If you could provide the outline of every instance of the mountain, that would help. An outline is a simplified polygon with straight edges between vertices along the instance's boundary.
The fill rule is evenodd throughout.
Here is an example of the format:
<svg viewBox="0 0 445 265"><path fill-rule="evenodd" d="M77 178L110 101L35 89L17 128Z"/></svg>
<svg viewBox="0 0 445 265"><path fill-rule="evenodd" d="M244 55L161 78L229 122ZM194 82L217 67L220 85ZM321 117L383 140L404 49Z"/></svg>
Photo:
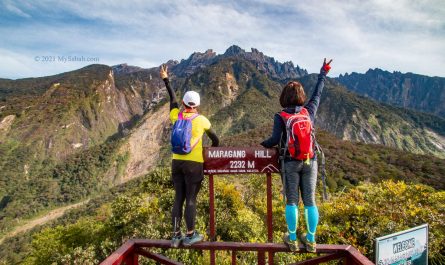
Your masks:
<svg viewBox="0 0 445 265"><path fill-rule="evenodd" d="M353 73L339 76L338 81L352 91L364 96L389 104L412 109L418 111L432 113L445 119L445 78L441 77L431 77L412 73L390 72L375 68L377 69L369 69L365 74Z"/></svg>
<svg viewBox="0 0 445 265"><path fill-rule="evenodd" d="M74 71L48 77L14 80L0 80L1 109L0 114L0 218L2 227L6 229L16 218L31 215L43 208L77 201L115 185L148 173L155 165L169 160L168 139L169 130L165 88L159 77L158 68L147 69L124 64L111 67L103 65L93 65ZM283 84L292 76L298 76L309 95L315 84L317 76L298 72L288 63L282 64L254 49L249 53L236 46L232 46L223 55L217 55L210 50L204 53L196 53L179 63L171 60L167 63L172 71L172 84L180 97L186 90L197 90L202 96L201 113L210 118L214 128L220 136L226 137L261 128L272 121L274 113L280 110L278 99ZM335 80L328 79L322 98L316 125L341 139L382 145L420 154L428 154L445 158L445 121L435 116L380 104L350 92Z"/></svg>
<svg viewBox="0 0 445 265"><path fill-rule="evenodd" d="M125 155L126 151L118 152L119 148L130 149L131 140L122 144L119 140L140 120L150 122L141 117L157 106L165 95L165 88L161 87L162 81L151 77L151 70L137 71L114 71L111 67L103 65L92 65L78 70L49 77L13 80L0 80L0 146L0 233L16 222L17 218L32 215L44 208L80 200L94 192L108 188L125 180L122 164L133 160ZM145 160L151 167L154 162L147 156ZM145 144L150 144L147 138L143 138ZM152 125L147 132L158 127ZM158 149L152 148L153 153ZM132 170L137 172L137 167Z"/></svg>
<svg viewBox="0 0 445 265"><path fill-rule="evenodd" d="M277 80L282 79L297 78L307 74L306 70L296 66L291 62L280 63L273 58L265 55L261 52L254 48L251 49L251 52L247 52L236 45L233 45L227 49L224 54L218 55L210 49L203 53L197 52L193 53L189 58L178 63L174 61L175 65L172 68L172 72L181 77L189 76L198 70L206 67L222 59L230 57L234 57L245 60L253 64L258 71L267 75L271 78Z"/></svg>
<svg viewBox="0 0 445 265"><path fill-rule="evenodd" d="M445 120L437 116L382 104L358 95L349 91L337 81L328 78L321 102L316 124L318 127L335 135L341 139L368 143L381 144L415 153L426 154L432 154L438 157L445 158ZM194 73L182 81L176 84L176 88L182 93L190 89L201 92L203 100L201 110L209 115L218 132L223 135L237 133L263 125L272 119L274 113L280 110L278 99L282 87L288 79L274 80L268 73L264 73L254 64L243 58L229 56L220 58L204 68L195 69ZM312 74L297 78L304 86L307 94L310 95L317 81L317 75Z"/></svg>
<svg viewBox="0 0 445 265"><path fill-rule="evenodd" d="M95 197L102 197L113 187L147 175L158 165L169 166L170 160L167 94L157 68L144 68L122 64L117 66L93 65L75 71L47 77L14 80L0 79L0 234L4 234L26 218L30 218L49 209ZM337 80L328 78L317 117L317 137L325 148L328 159L329 188L332 192L364 182L378 182L385 178L426 184L438 189L444 188L445 120L436 116L383 104L351 92ZM225 145L256 145L270 134L273 116L280 108L278 99L283 85L290 79L300 80L309 95L317 80L317 75L310 74L292 63L280 63L256 50L249 52L233 45L224 54L218 55L210 50L203 53L194 53L187 60L167 62L171 71L171 83L179 98L188 90L197 90L203 99L199 112L208 117ZM165 209L171 202L164 198L159 202ZM167 186L166 171L161 174ZM149 185L157 185L157 178Z"/></svg>
<svg viewBox="0 0 445 265"><path fill-rule="evenodd" d="M379 103L351 92L334 80L329 80L326 85L326 89L322 96L321 102L317 118L316 125L321 128L335 135L341 139L375 144L379 144L404 150L412 153L425 154L431 154L441 158L445 158L445 119L429 114L423 113ZM316 82L316 75L312 75L300 79L305 88L313 88Z"/></svg>
<svg viewBox="0 0 445 265"><path fill-rule="evenodd" d="M156 91L156 85L147 83L142 88L125 83L119 74L116 79L110 67L102 65L92 65L79 70L51 77L28 80L0 80L0 94L7 95L2 100L2 109L0 113L0 120L8 116L8 120L15 121L9 126L4 126L0 139L4 139L1 144L11 144L15 141L22 143L32 149L31 153L38 152L41 159L49 157L60 160L80 149L84 149L102 142L114 134L118 132L118 128L123 126L136 115L142 115L144 111L144 101L152 100L150 91ZM130 81L136 84L141 80Z"/></svg>

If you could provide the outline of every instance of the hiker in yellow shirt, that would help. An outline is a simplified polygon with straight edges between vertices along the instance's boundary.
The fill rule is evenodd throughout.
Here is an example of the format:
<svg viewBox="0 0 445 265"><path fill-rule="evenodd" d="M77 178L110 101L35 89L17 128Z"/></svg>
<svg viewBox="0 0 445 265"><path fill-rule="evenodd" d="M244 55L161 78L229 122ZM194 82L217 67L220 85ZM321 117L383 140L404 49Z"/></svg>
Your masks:
<svg viewBox="0 0 445 265"><path fill-rule="evenodd" d="M200 189L204 174L203 169L203 154L202 137L205 132L212 142L212 146L219 146L219 140L216 134L211 128L211 123L206 117L198 114L197 108L200 104L200 97L198 93L194 91L187 91L184 95L182 103L184 110L180 111L176 96L169 83L168 74L168 69L166 65L162 65L160 71L160 75L164 82L170 98L170 120L173 125L172 136L172 179L175 190L175 197L172 212L172 217L173 233L171 247L178 247L182 241L184 246L189 246L195 243L203 240L203 235L199 234L195 229L196 207L196 201L197 195ZM184 212L187 232L184 237L181 232L182 209L185 200L185 208Z"/></svg>

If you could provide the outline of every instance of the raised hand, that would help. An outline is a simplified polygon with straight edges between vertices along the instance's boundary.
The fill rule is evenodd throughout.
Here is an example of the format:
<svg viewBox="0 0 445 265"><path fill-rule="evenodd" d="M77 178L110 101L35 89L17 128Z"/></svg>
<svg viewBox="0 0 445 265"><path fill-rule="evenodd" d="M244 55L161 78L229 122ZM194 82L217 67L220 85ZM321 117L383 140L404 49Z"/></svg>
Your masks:
<svg viewBox="0 0 445 265"><path fill-rule="evenodd" d="M321 68L320 73L326 75L327 75L331 68L330 63L332 62L332 58L331 60L328 60L330 61L326 63L326 58L324 58L323 66Z"/></svg>
<svg viewBox="0 0 445 265"><path fill-rule="evenodd" d="M168 77L168 66L164 64L162 65L161 66L160 71L160 75L161 79L169 78Z"/></svg>

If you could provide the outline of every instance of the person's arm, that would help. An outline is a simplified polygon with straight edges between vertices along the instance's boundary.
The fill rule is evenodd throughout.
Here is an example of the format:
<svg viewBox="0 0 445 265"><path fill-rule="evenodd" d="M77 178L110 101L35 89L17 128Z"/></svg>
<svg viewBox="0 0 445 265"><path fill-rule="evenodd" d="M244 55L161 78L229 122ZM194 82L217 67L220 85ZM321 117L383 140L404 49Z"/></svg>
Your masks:
<svg viewBox="0 0 445 265"><path fill-rule="evenodd" d="M174 109L175 108L179 108L178 102L177 101L175 92L173 90L170 85L168 77L168 66L166 65L162 65L160 71L160 75L164 82L168 92L170 100L170 110Z"/></svg>
<svg viewBox="0 0 445 265"><path fill-rule="evenodd" d="M324 87L324 83L326 79L326 76L331 68L330 63L332 62L332 58L327 64L325 59L324 58L324 62L319 74L317 83L311 97L307 104L305 106L309 113L310 117L313 123L315 120L316 112L317 112L322 92Z"/></svg>
<svg viewBox="0 0 445 265"><path fill-rule="evenodd" d="M281 137L281 136L283 132L284 122L280 115L279 114L275 114L274 118L274 122L272 134L269 138L260 143L263 147L270 148L279 144Z"/></svg>
<svg viewBox="0 0 445 265"><path fill-rule="evenodd" d="M219 139L214 130L210 128L211 129L205 130L205 132L210 139L211 139L212 143L211 147L218 147L219 145Z"/></svg>

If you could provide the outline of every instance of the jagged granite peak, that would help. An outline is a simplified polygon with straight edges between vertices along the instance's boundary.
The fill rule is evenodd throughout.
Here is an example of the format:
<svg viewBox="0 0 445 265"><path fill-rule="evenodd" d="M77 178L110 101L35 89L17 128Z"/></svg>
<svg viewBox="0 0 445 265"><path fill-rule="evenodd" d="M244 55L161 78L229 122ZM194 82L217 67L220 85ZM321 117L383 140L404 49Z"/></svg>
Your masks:
<svg viewBox="0 0 445 265"><path fill-rule="evenodd" d="M204 53L198 52L194 52L189 58L185 60L183 59L180 63L173 65L172 70L172 71L175 75L184 77L185 76L189 76L194 73L199 69L201 69L207 66L212 63L217 56L215 52L211 49L207 49Z"/></svg>
<svg viewBox="0 0 445 265"><path fill-rule="evenodd" d="M190 65L202 63L205 63L210 60L216 57L216 51L215 53L212 49L208 49L203 53L199 52L195 52L190 55L188 59L182 59L180 63L181 64L185 63L186 64Z"/></svg>
<svg viewBox="0 0 445 265"><path fill-rule="evenodd" d="M234 56L242 58L247 60L254 64L257 69L261 72L266 74L274 79L289 79L301 77L307 75L307 71L298 67L300 66L295 67L291 61L281 63L277 61L272 57L266 55L262 52L255 48L251 48L251 52L247 52L235 45L228 48L223 56Z"/></svg>
<svg viewBox="0 0 445 265"><path fill-rule="evenodd" d="M280 63L273 58L266 55L262 52L255 48L251 48L251 52L247 52L237 45L232 45L223 53L225 54L218 55L210 49L203 53L197 52L193 53L189 58L180 62L173 70L176 75L184 77L193 74L197 70L205 67L218 60L230 57L232 57L246 60L253 64L259 71L266 74L270 77L276 80L291 79L299 78L308 74L306 70L299 67L300 66L295 67L293 63L289 61L288 62Z"/></svg>
<svg viewBox="0 0 445 265"><path fill-rule="evenodd" d="M207 49L204 53L196 52L193 53L189 58L189 59L193 61L193 60L198 61L196 60L210 59L216 57L216 52L215 52L211 49Z"/></svg>
<svg viewBox="0 0 445 265"><path fill-rule="evenodd" d="M165 64L169 66L173 66L179 64L179 61L175 60L171 60L173 59L169 60L165 63Z"/></svg>
<svg viewBox="0 0 445 265"><path fill-rule="evenodd" d="M245 50L244 50L238 46L237 45L233 45L231 46L227 49L223 55L228 56L232 56L245 53Z"/></svg>
<svg viewBox="0 0 445 265"><path fill-rule="evenodd" d="M441 77L432 77L410 73L402 73L398 71L391 72L377 68L371 69L362 74L354 72L350 74L347 73L338 77L337 80L351 90L366 97L368 97L378 101L424 112L428 112L439 116L443 118L445 117L445 90L445 78Z"/></svg>

